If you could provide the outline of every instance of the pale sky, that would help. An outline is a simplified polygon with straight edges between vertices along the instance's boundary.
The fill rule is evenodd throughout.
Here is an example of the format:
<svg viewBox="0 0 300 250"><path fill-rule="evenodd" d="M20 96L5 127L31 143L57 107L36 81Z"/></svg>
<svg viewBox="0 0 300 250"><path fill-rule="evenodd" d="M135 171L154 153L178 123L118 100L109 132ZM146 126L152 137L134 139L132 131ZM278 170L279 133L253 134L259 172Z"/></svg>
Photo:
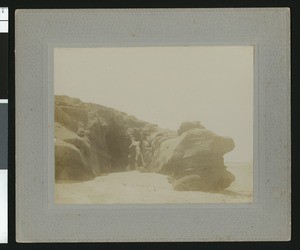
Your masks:
<svg viewBox="0 0 300 250"><path fill-rule="evenodd" d="M161 127L177 130L182 122L199 120L206 128L220 135L234 138L236 148L224 156L225 161L234 162L252 162L253 156L253 46L179 46L177 47L142 47L54 48L54 91L56 95L66 95L79 98L85 102L95 103L114 108L135 116L139 119L157 124Z"/></svg>

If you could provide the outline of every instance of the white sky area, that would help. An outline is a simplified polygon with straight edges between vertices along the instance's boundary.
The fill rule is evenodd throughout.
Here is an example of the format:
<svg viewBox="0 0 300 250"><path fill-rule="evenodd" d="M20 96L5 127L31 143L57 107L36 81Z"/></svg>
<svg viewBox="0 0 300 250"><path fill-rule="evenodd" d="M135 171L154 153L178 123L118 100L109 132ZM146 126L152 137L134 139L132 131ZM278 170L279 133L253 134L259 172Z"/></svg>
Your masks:
<svg viewBox="0 0 300 250"><path fill-rule="evenodd" d="M236 147L233 151L224 155L225 162L252 162L253 154L253 46L179 46L177 47L142 47L54 48L54 91L56 95L66 95L79 98L83 101L108 106L135 116L139 119L157 124L161 127L177 130L183 121L194 121L198 120L208 129L220 135L234 138Z"/></svg>

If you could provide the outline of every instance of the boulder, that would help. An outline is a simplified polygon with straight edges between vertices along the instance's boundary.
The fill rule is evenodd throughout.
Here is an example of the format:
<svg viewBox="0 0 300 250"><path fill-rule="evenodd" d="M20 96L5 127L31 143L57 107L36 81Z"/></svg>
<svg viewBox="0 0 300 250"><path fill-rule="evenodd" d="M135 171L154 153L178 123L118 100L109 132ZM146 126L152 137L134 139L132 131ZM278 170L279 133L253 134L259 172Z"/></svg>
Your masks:
<svg viewBox="0 0 300 250"><path fill-rule="evenodd" d="M180 134L180 136L171 138L166 138L160 145L156 153L154 165L156 165L156 171L165 174L172 176L174 188L178 190L200 190L209 191L222 190L228 187L234 180L234 176L225 169L223 155L234 148L234 141L230 138L222 137L217 135L211 131L201 128L194 128Z"/></svg>
<svg viewBox="0 0 300 250"><path fill-rule="evenodd" d="M183 122L180 127L177 131L177 133L179 136L183 133L189 130L194 128L205 129L205 127L201 125L200 121L194 121L192 122Z"/></svg>
<svg viewBox="0 0 300 250"><path fill-rule="evenodd" d="M95 175L91 168L88 166L85 158L78 148L71 144L58 139L55 139L55 177L57 181L62 180L70 180L83 181L91 179L95 177Z"/></svg>
<svg viewBox="0 0 300 250"><path fill-rule="evenodd" d="M128 157L131 140L130 136L127 132L130 126L138 129L142 128L147 123L139 120L132 116L105 106L89 103L84 103L79 99L66 96L55 96L55 138L61 141L69 144L79 152L84 157L84 161L77 161L84 164L82 169L88 168L92 170L94 177L106 173L120 171L124 171L127 167L129 163ZM66 174L62 174L58 171L57 179L73 180L78 179L77 175ZM73 161L69 158L63 160L59 158L55 164L61 166L64 164L70 166ZM61 147L55 149L59 151ZM56 170L62 169L60 167Z"/></svg>

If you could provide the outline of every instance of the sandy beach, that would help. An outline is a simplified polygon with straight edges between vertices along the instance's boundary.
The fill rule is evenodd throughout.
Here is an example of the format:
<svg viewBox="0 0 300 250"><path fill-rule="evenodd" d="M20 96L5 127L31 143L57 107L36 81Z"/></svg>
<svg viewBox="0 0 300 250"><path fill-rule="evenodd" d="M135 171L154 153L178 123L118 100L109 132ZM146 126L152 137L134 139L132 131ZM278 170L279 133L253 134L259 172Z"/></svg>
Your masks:
<svg viewBox="0 0 300 250"><path fill-rule="evenodd" d="M234 174L236 179L229 188L219 193L212 193L197 191L175 191L172 187L165 175L154 173L141 173L137 171L132 171L108 174L101 176L89 181L81 182L55 183L55 203L60 204L110 204L153 203L253 203L253 173L252 166L245 164L231 164L227 169Z"/></svg>

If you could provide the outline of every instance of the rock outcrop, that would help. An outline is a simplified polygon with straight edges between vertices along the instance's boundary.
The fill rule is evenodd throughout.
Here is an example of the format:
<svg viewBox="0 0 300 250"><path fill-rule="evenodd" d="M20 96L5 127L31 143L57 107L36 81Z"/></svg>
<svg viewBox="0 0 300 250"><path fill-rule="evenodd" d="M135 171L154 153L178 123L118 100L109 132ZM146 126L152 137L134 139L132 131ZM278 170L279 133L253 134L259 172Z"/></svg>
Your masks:
<svg viewBox="0 0 300 250"><path fill-rule="evenodd" d="M183 122L177 132L160 128L154 124L148 123L114 109L95 104L85 103L78 99L65 96L55 96L55 175L57 181L72 180L87 180L105 173L138 169L142 172L156 172L168 175L175 190L197 190L217 192L226 188L234 181L235 177L229 172L224 165L223 155L234 149L234 143L232 139L219 136L205 128L198 122Z"/></svg>
<svg viewBox="0 0 300 250"><path fill-rule="evenodd" d="M55 141L56 152L55 156L56 168L56 180L82 180L91 179L101 174L110 172L123 171L128 167L128 157L131 140L127 132L128 128L133 127L140 128L144 127L146 123L138 120L134 117L107 107L95 104L85 103L76 98L72 98L65 96L55 96ZM75 157L77 164L74 164L74 159L70 160L62 159L61 147L61 142L68 143L63 145L71 152L75 147L78 151L78 155ZM74 169L78 164L82 166L82 171L77 171L74 175Z"/></svg>

